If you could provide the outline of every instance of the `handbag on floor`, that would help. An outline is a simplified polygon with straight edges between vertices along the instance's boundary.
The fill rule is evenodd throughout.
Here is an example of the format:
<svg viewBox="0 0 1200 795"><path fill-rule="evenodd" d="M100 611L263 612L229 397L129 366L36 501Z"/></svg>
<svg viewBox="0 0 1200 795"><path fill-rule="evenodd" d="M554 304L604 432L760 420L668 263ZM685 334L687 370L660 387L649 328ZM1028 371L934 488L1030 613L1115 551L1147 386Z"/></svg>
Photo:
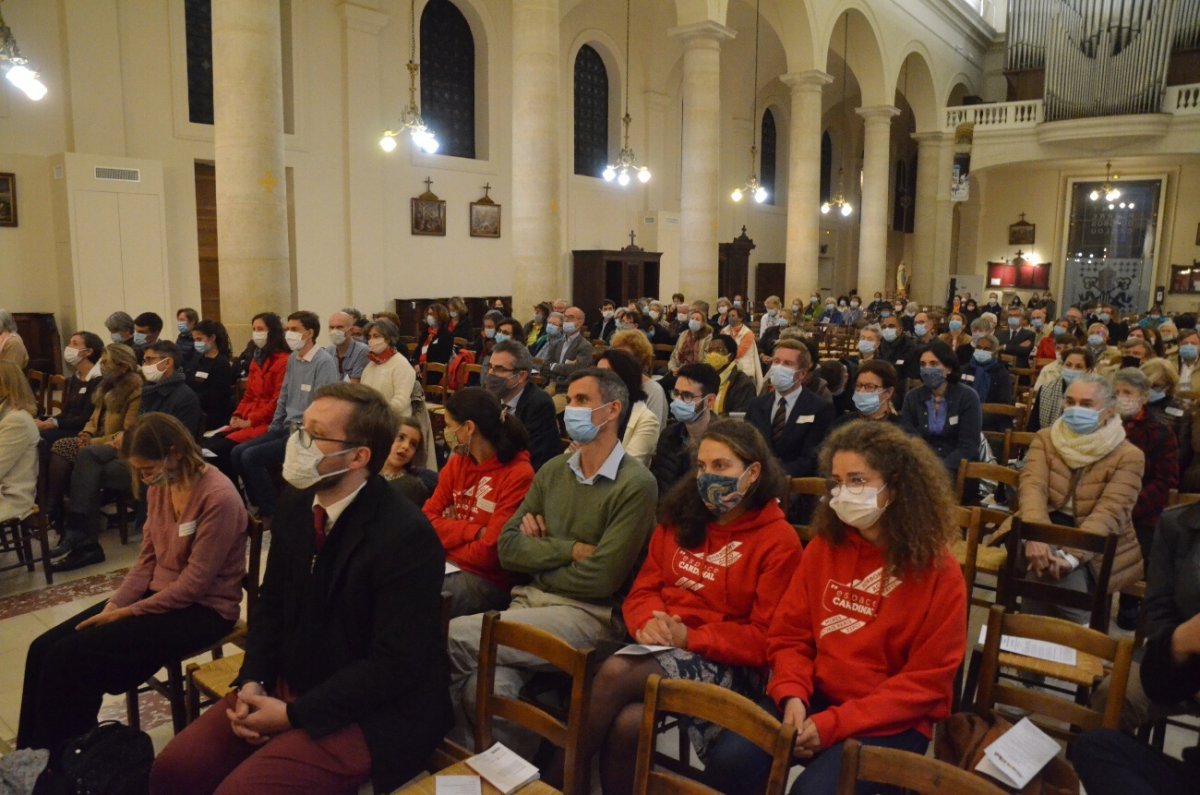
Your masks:
<svg viewBox="0 0 1200 795"><path fill-rule="evenodd" d="M154 760L153 742L146 733L116 721L104 721L87 733L69 742L64 749L59 771L66 784L66 791L75 795L147 795L149 791L149 773Z"/></svg>

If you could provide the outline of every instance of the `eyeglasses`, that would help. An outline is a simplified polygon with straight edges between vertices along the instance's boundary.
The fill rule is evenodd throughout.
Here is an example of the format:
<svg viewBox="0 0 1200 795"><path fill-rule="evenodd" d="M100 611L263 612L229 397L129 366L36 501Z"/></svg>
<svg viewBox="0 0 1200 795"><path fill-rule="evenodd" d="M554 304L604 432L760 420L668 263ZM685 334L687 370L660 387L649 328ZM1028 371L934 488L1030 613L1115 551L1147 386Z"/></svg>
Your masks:
<svg viewBox="0 0 1200 795"><path fill-rule="evenodd" d="M862 494L865 489L868 488L868 480L860 476L853 476L843 483L834 478L827 478L825 481L826 488L831 495L836 496L844 489L848 493L854 495Z"/></svg>
<svg viewBox="0 0 1200 795"><path fill-rule="evenodd" d="M291 432L297 436L298 443L302 448L307 449L311 447L314 441L324 441L350 445L356 443L350 440L320 436L313 434L305 428L300 423L293 423L290 427Z"/></svg>
<svg viewBox="0 0 1200 795"><path fill-rule="evenodd" d="M491 374L503 376L508 376L520 371L517 369L505 367L493 364L489 364L488 369L488 374Z"/></svg>
<svg viewBox="0 0 1200 795"><path fill-rule="evenodd" d="M681 392L677 390L672 390L672 398L691 403L701 400L705 397L703 394L693 394L689 392Z"/></svg>
<svg viewBox="0 0 1200 795"><path fill-rule="evenodd" d="M856 386L856 391L870 393L880 392L887 388L886 386L870 383L858 383Z"/></svg>

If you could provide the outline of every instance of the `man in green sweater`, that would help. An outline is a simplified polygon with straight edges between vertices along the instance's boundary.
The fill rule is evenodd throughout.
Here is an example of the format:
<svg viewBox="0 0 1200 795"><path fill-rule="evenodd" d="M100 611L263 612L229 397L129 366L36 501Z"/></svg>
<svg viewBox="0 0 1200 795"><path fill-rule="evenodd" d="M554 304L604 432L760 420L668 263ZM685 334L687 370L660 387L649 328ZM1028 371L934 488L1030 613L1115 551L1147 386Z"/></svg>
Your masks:
<svg viewBox="0 0 1200 795"><path fill-rule="evenodd" d="M511 606L501 614L502 620L538 627L579 648L591 648L601 641L622 639L625 635L619 601L632 577L632 570L656 522L657 484L643 464L625 454L617 434L621 419L630 409L628 390L612 371L588 368L576 371L570 378L564 420L569 434L580 446L576 452L555 457L540 468L526 497L502 531L497 546L503 568L530 576L530 583L513 588ZM450 625L451 692L458 719L453 737L461 742L472 743L482 614L454 618ZM502 647L498 654L495 693L515 698L533 671L535 659ZM500 729L496 737L518 752L532 753L528 739Z"/></svg>

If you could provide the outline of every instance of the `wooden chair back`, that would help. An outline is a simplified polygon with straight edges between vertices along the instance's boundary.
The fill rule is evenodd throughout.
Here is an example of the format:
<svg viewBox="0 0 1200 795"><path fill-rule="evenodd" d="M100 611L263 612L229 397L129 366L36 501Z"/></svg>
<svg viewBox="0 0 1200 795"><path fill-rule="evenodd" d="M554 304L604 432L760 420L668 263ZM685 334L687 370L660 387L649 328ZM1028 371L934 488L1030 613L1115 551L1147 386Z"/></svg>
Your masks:
<svg viewBox="0 0 1200 795"><path fill-rule="evenodd" d="M982 533L982 523L979 507L955 506L952 510L952 519L961 532L965 546L961 563L962 571L966 585L968 598L968 607L974 590L977 571L976 565L980 540Z"/></svg>
<svg viewBox="0 0 1200 795"><path fill-rule="evenodd" d="M1002 574L1002 600L1006 608L1015 613L1019 596L1063 606L1090 611L1089 627L1102 633L1108 630L1111 597L1108 589L1119 537L1115 534L1096 534L1072 526L1022 521L1019 516L1012 518L1011 529L1004 538L1008 556ZM1072 590L1055 583L1026 579L1019 565L1021 545L1025 541L1035 541L1065 549L1083 550L1101 556L1101 566L1091 593Z"/></svg>
<svg viewBox="0 0 1200 795"><path fill-rule="evenodd" d="M447 367L445 364L436 362L428 362L422 367L421 381L424 386L430 386L430 374L437 374L441 377L438 379L439 383L444 383L445 378L447 371Z"/></svg>
<svg viewBox="0 0 1200 795"><path fill-rule="evenodd" d="M987 718L997 705L1005 705L1065 724L1082 731L1103 728L1117 729L1132 661L1133 643L1129 638L1115 639L1102 632L1058 618L1009 613L1000 605L992 607L988 616L986 641L983 648L975 711ZM998 681L1001 637L1005 635L1027 638L1067 646L1111 665L1108 694L1101 710L1021 684L1010 685ZM1072 733L1036 720L1049 734L1070 740Z"/></svg>
<svg viewBox="0 0 1200 795"><path fill-rule="evenodd" d="M790 480L790 491L793 496L806 496L818 499L827 495L828 491L825 479L818 477L797 477ZM806 544L815 537L810 525L793 525L801 539Z"/></svg>
<svg viewBox="0 0 1200 795"><path fill-rule="evenodd" d="M844 741L841 767L837 784L836 795L855 795L858 782L888 785L924 795L941 795L946 792L961 795L1002 795L1005 791L976 774L933 758L895 749L862 745L858 740L850 739Z"/></svg>
<svg viewBox="0 0 1200 795"><path fill-rule="evenodd" d="M45 398L45 416L52 417L61 413L67 400L66 389L67 380L62 374L54 374L49 377Z"/></svg>
<svg viewBox="0 0 1200 795"><path fill-rule="evenodd" d="M475 363L465 365L465 370L467 378L467 382L471 384L471 375L475 376L475 383L482 385L482 365Z"/></svg>
<svg viewBox="0 0 1200 795"><path fill-rule="evenodd" d="M1016 404L1012 405L1000 403L984 403L980 406L984 416L997 416L1006 417L1011 420L1011 427L1016 430L1023 430L1025 426L1026 409L1024 405Z"/></svg>
<svg viewBox="0 0 1200 795"><path fill-rule="evenodd" d="M37 405L39 410L44 412L46 403L47 374L41 371L35 370L28 370L27 377Z"/></svg>
<svg viewBox="0 0 1200 795"><path fill-rule="evenodd" d="M1036 381L1037 369L1033 367L1021 367L1013 366L1009 368L1010 372L1018 384L1030 386Z"/></svg>
<svg viewBox="0 0 1200 795"><path fill-rule="evenodd" d="M478 675L475 740L477 751L485 750L493 745L492 720L498 718L512 722L542 737L565 752L563 795L582 795L587 778L587 760L581 755L582 735L586 725L594 669L593 650L576 648L546 631L519 623L502 621L499 612L489 611L483 617ZM498 653L500 645L537 657L571 678L571 690L567 721L562 721L541 707L522 699L499 695L494 692Z"/></svg>
<svg viewBox="0 0 1200 795"><path fill-rule="evenodd" d="M468 340L465 338L457 336L453 338L453 343L455 350L460 349L466 347L468 344Z"/></svg>
<svg viewBox="0 0 1200 795"><path fill-rule="evenodd" d="M1010 504L1015 505L1019 482L1019 474L1016 470L1004 465L969 461L963 460L960 464L956 480L956 487L957 501L961 504L968 502L965 498L966 485L969 480L989 480L1005 486L1010 490L1011 496Z"/></svg>
<svg viewBox="0 0 1200 795"><path fill-rule="evenodd" d="M706 683L677 679L668 680L655 675L648 678L644 700L645 704L636 760L634 791L640 795L654 794L687 793L714 795L717 791L675 773L652 769L656 730L661 716L670 714L686 716L711 723L738 734L771 756L772 763L765 791L766 795L782 795L786 786L796 728L783 724L751 701L729 689Z"/></svg>
<svg viewBox="0 0 1200 795"><path fill-rule="evenodd" d="M1167 507L1185 506L1200 502L1200 493L1182 493L1177 489L1171 489L1168 494Z"/></svg>
<svg viewBox="0 0 1200 795"><path fill-rule="evenodd" d="M1020 458L1027 452L1037 434L1035 432L1019 431L1014 431L1010 432L1008 441L1009 451L1009 455L1013 458Z"/></svg>

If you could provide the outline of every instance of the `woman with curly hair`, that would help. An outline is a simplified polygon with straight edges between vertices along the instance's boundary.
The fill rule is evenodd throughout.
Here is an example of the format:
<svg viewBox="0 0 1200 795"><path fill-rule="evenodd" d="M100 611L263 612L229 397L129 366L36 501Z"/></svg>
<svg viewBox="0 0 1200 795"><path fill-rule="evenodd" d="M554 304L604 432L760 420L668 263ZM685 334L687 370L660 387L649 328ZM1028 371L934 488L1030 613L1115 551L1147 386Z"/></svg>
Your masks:
<svg viewBox="0 0 1200 795"><path fill-rule="evenodd" d="M855 422L833 432L821 449L821 470L829 479L831 498L820 502L811 525L817 534L774 613L766 638L772 675L767 691L773 709L798 730L793 753L806 767L790 791L792 795L834 792L845 739L924 754L936 722L950 715L954 679L965 652L967 605L964 580L947 544L953 535L951 486L945 468L926 444L888 422ZM767 778L771 759L736 735L726 731L712 748L707 765L709 784L722 791L749 791ZM877 791L872 784L857 790L864 793Z"/></svg>
<svg viewBox="0 0 1200 795"><path fill-rule="evenodd" d="M622 606L625 623L637 643L668 647L650 654L610 656L597 673L583 752L589 758L598 751L604 793L632 792L632 769L629 763L637 748L646 680L653 675L715 683L757 700L765 682L768 623L801 558L801 545L777 501L787 492L788 480L755 427L735 420L713 421L700 440L691 477L683 477L668 495L661 510L662 522L651 537L645 562ZM693 726L689 734L702 758L718 731L716 727Z"/></svg>

